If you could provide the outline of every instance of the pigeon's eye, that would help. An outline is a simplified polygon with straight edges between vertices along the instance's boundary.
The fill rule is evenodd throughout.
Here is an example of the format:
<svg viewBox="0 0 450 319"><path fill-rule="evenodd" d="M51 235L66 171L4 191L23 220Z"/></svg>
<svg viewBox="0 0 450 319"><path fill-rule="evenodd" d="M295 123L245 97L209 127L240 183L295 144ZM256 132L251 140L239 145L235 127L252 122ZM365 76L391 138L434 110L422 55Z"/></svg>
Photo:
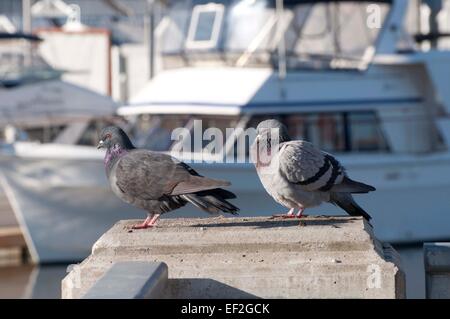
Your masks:
<svg viewBox="0 0 450 319"><path fill-rule="evenodd" d="M106 133L104 140L111 138L111 134L109 132L107 135Z"/></svg>

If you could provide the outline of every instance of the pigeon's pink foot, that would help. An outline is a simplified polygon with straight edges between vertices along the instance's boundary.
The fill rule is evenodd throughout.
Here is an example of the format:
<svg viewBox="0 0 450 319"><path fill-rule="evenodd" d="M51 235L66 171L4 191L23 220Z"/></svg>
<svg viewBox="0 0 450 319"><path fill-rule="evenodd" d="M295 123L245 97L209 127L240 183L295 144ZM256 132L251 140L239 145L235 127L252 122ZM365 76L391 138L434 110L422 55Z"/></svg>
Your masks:
<svg viewBox="0 0 450 319"><path fill-rule="evenodd" d="M155 226L153 225L147 224L146 222L142 222L144 223L134 225L133 224L132 229L145 229Z"/></svg>
<svg viewBox="0 0 450 319"><path fill-rule="evenodd" d="M272 218L283 218L285 219L294 218L297 216L294 213L294 209L292 209L286 214L278 214L272 215Z"/></svg>
<svg viewBox="0 0 450 319"><path fill-rule="evenodd" d="M149 226L152 219L150 216L148 217L147 217L143 223L134 225L133 224L132 229L145 229L153 226Z"/></svg>
<svg viewBox="0 0 450 319"><path fill-rule="evenodd" d="M158 219L160 216L160 214L152 214L151 216L147 217L143 223L132 226L132 229L145 229L150 228L156 226L156 223Z"/></svg>
<svg viewBox="0 0 450 319"><path fill-rule="evenodd" d="M296 218L300 219L301 218L306 216L307 215L303 215L304 209L305 208L301 208L300 210L299 208L298 214L297 212Z"/></svg>

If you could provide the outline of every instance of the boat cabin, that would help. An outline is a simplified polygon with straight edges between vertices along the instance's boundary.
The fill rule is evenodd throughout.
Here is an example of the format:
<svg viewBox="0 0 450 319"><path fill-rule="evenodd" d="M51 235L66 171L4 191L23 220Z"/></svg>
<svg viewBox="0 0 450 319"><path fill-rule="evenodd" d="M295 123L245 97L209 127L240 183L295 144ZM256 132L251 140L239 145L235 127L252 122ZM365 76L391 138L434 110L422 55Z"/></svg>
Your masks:
<svg viewBox="0 0 450 319"><path fill-rule="evenodd" d="M427 1L278 1L258 0L236 1L169 1L166 16L156 28L155 41L164 69L118 112L130 120L130 128L139 146L168 152L175 145L170 133L179 126L193 130L195 120L202 120L203 132L209 127L220 127L226 137L225 128L240 128L255 127L262 119L277 118L286 124L292 137L305 139L330 152L343 153L431 154L446 151L450 141L450 123L447 115L450 108L450 96L444 86L450 79L450 55L445 30L427 22L437 11L450 12L450 6L438 8ZM227 144L232 145L235 141L227 139Z"/></svg>

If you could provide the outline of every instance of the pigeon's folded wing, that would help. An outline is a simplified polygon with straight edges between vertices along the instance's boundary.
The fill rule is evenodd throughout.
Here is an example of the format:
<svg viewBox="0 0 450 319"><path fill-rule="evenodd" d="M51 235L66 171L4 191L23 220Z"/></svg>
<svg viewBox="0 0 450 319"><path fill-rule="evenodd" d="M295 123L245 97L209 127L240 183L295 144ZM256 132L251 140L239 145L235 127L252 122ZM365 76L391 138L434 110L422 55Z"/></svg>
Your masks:
<svg viewBox="0 0 450 319"><path fill-rule="evenodd" d="M147 200L158 199L171 191L178 181L175 180L177 177L175 173L177 167L177 163L171 160L171 157L163 154L147 151L140 150L133 151L121 158L118 162L114 172L117 186L123 193L142 200Z"/></svg>
<svg viewBox="0 0 450 319"><path fill-rule="evenodd" d="M158 199L164 196L173 196L217 188L223 186L229 186L229 182L214 180L207 178L201 176L186 164L179 161L169 155L142 150L139 150L131 152L119 160L115 170L117 185L121 191L129 195L142 200L150 200Z"/></svg>
<svg viewBox="0 0 450 319"><path fill-rule="evenodd" d="M311 143L304 141L292 141L283 144L280 149L279 160L279 169L282 175L290 182L301 186L304 190L311 191L328 191L336 184L340 184L345 176L345 170L334 157L314 147Z"/></svg>

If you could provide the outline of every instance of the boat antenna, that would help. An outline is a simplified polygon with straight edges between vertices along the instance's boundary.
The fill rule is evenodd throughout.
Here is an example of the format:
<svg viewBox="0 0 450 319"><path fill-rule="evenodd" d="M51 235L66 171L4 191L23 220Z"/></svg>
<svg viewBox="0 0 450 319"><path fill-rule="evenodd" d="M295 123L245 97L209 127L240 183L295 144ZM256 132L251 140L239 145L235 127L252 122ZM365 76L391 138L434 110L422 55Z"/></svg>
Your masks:
<svg viewBox="0 0 450 319"><path fill-rule="evenodd" d="M22 32L25 33L31 33L32 29L31 7L31 0L22 0Z"/></svg>
<svg viewBox="0 0 450 319"><path fill-rule="evenodd" d="M22 0L22 32L25 34L30 34L32 31L32 26L31 5L31 0ZM29 42L28 44L27 42L26 47L27 54L25 54L24 59L24 65L27 66L31 66L33 61L31 57L33 53L32 52L32 46Z"/></svg>
<svg viewBox="0 0 450 319"><path fill-rule="evenodd" d="M278 55L278 75L280 80L285 80L287 70L286 65L286 56L285 37L282 23L283 19L284 11L284 0L276 0L276 4L277 26L277 33L278 45L277 49Z"/></svg>
<svg viewBox="0 0 450 319"><path fill-rule="evenodd" d="M67 30L68 31L80 31L86 28L81 22L81 10L80 6L75 4L70 4L72 5L69 5L71 11L67 18L67 20L63 27L63 29Z"/></svg>
<svg viewBox="0 0 450 319"><path fill-rule="evenodd" d="M155 21L154 11L155 7L155 0L147 0L147 11L145 15L144 25L145 31L144 33L146 38L144 43L147 43L148 50L149 66L149 79L153 78L155 74L155 45L154 41Z"/></svg>

